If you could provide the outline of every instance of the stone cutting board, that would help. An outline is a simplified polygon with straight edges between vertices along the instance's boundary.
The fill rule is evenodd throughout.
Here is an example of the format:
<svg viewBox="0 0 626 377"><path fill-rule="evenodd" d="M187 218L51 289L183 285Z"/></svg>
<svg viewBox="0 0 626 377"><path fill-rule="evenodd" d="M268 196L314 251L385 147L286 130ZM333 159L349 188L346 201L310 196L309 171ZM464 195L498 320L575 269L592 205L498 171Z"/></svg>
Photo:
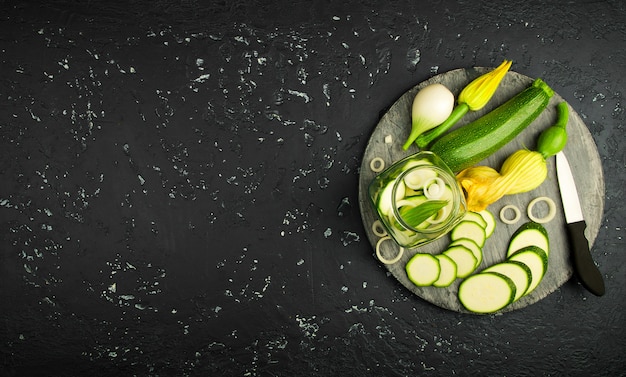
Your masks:
<svg viewBox="0 0 626 377"><path fill-rule="evenodd" d="M573 268L565 230L565 224L556 175L554 156L548 159L548 177L543 184L531 192L504 197L489 207L497 221L495 232L485 243L483 262L476 271L503 260L512 233L529 219L526 212L529 202L537 197L547 196L555 202L557 209L557 217L544 225L548 231L550 242L549 264L547 272L539 286L531 293L505 308L501 312L516 310L535 303L553 292L573 276ZM372 224L378 219L368 195L368 186L377 173L371 171L370 162L375 157L383 158L386 168L396 161L420 150L414 144L407 152L401 149L410 129L412 101L418 91L429 84L440 83L446 86L457 96L461 89L475 78L493 68L476 67L467 69L458 69L437 75L413 87L400 97L382 117L370 137L363 156L359 180L359 203L363 222L369 240L374 250L379 238L372 229ZM604 180L598 151L589 130L571 105L567 129L569 137L564 151L572 168L587 225L586 235L592 246L601 225L604 203ZM437 306L457 312L469 312L463 308L457 297L459 278L448 288L417 287L408 280L405 270L406 263L416 252L437 254L443 251L451 240L446 235L436 241L415 249L404 250L402 257L395 263L385 266L394 278L417 296ZM548 106L540 116L516 138L480 164L491 166L498 170L506 157L516 150L524 147L534 149L538 134L556 121L556 105L564 99L555 93ZM467 114L455 127L461 126L493 109L530 85L534 79L510 70L504 78L489 104L480 111ZM514 224L506 224L501 221L499 214L502 207L509 204L517 206L522 214L520 220ZM392 240L381 242L381 253L388 259L398 254L400 248ZM537 204L533 212L538 217L543 217L547 212L547 205ZM393 142L388 143L389 135Z"/></svg>

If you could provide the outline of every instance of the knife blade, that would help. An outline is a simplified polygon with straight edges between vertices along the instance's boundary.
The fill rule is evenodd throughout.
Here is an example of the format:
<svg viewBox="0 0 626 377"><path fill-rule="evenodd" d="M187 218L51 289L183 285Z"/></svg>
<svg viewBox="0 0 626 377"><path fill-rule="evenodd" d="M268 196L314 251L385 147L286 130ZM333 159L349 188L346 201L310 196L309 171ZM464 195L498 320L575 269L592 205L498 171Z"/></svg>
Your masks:
<svg viewBox="0 0 626 377"><path fill-rule="evenodd" d="M598 296L601 296L606 292L602 275L593 260L590 251L588 241L584 233L587 225L584 218L574 179L570 166L564 153L562 151L556 154L556 166L557 176L561 197L563 204L567 233L574 263L574 268L579 279L583 286L592 293Z"/></svg>

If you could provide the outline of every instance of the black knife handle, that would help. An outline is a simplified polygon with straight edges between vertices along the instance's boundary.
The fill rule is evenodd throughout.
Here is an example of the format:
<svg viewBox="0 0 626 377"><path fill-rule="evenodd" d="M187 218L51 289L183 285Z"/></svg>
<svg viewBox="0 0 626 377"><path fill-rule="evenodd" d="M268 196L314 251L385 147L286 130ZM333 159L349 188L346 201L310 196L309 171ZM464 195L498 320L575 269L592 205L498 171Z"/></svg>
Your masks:
<svg viewBox="0 0 626 377"><path fill-rule="evenodd" d="M583 286L592 293L598 296L604 295L605 291L604 281L600 272L594 262L590 253L588 241L584 234L586 227L586 223L583 219L582 221L567 224L567 231L571 247L575 270Z"/></svg>

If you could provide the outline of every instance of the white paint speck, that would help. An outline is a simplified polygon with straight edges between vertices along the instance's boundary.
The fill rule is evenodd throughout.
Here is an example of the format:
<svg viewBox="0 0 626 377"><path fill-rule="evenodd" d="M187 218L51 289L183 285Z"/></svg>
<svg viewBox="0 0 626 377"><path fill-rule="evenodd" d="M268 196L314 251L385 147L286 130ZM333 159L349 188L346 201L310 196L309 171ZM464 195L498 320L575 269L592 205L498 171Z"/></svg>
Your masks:
<svg viewBox="0 0 626 377"><path fill-rule="evenodd" d="M293 90L289 89L288 92L290 94L304 99L305 103L308 103L312 101L311 97L306 93L304 92Z"/></svg>
<svg viewBox="0 0 626 377"><path fill-rule="evenodd" d="M327 228L324 232L324 237L327 238L331 236L332 234L332 230L331 228Z"/></svg>
<svg viewBox="0 0 626 377"><path fill-rule="evenodd" d="M206 81L206 80L210 78L210 74L203 74L193 80L195 82L202 83Z"/></svg>

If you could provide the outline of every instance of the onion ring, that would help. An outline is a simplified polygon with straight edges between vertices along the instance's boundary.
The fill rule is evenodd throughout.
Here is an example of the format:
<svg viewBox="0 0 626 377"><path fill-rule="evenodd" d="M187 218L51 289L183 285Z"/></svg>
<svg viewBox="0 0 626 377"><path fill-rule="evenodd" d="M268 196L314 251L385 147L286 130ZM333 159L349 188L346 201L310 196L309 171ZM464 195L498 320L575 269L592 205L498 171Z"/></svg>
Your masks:
<svg viewBox="0 0 626 377"><path fill-rule="evenodd" d="M553 200L548 197L542 196L543 197L538 197L532 200L529 204L527 208L527 214L530 219L535 222L541 224L546 223L550 221L555 217L556 213L556 206ZM535 204L536 204L542 201L545 202L549 208L548 214L542 218L538 218L533 215L532 210Z"/></svg>
<svg viewBox="0 0 626 377"><path fill-rule="evenodd" d="M381 243L387 240L391 240L391 236L386 236L379 239L376 245L376 254L378 258L382 263L387 264L391 264L395 263L400 260L404 252L404 248L400 246L398 254L395 257L391 259L387 259L383 257L381 253L380 248Z"/></svg>
<svg viewBox="0 0 626 377"><path fill-rule="evenodd" d="M377 173L382 171L384 169L385 165L385 163L383 159L379 157L374 157L370 162L370 168L372 171Z"/></svg>
<svg viewBox="0 0 626 377"><path fill-rule="evenodd" d="M429 199L440 199L445 191L444 189L445 187L445 182L439 177L435 177L428 180L424 185L424 195Z"/></svg>
<svg viewBox="0 0 626 377"><path fill-rule="evenodd" d="M380 220L377 220L372 223L372 231L376 236L380 237L384 237L388 235L387 231L385 229L382 224Z"/></svg>
<svg viewBox="0 0 626 377"><path fill-rule="evenodd" d="M509 204L501 208L500 213L500 217L501 221L507 224L513 224L520 220L521 215L519 209L514 205ZM509 209L511 209L514 213L515 215L513 219L509 219L504 216L505 212Z"/></svg>

